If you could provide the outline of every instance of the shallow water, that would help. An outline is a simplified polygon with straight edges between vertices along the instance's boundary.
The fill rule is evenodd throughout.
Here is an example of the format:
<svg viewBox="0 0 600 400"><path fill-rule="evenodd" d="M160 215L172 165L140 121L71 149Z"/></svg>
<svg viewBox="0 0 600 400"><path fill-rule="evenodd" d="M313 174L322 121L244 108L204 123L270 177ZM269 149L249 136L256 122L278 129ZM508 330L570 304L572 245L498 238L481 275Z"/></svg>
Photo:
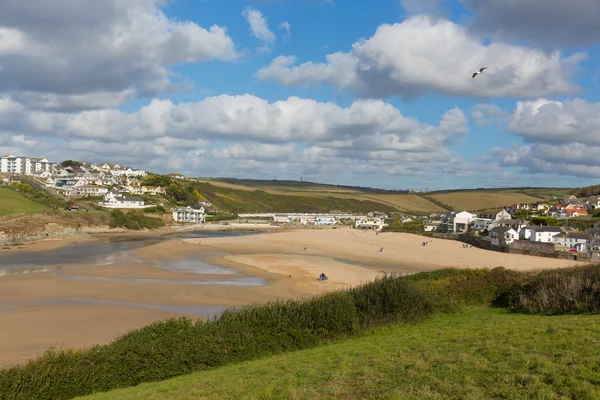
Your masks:
<svg viewBox="0 0 600 400"><path fill-rule="evenodd" d="M210 279L200 280L178 279L148 278L125 278L107 277L89 276L65 273L59 270L52 272L57 276L67 279L89 281L118 282L154 283L166 283L190 285L215 285L238 286L248 286L252 287L257 286L266 286L268 283L259 278L251 277L243 277L228 279Z"/></svg>
<svg viewBox="0 0 600 400"><path fill-rule="evenodd" d="M134 250L168 240L188 238L231 237L258 234L262 232L254 231L240 231L214 232L204 231L200 232L191 232L155 238L130 238L79 244L48 250L33 252L14 253L2 255L0 251L0 270L5 270L19 268L37 268L69 264L96 265L104 265L124 260L128 253Z"/></svg>
<svg viewBox="0 0 600 400"><path fill-rule="evenodd" d="M228 306L207 306L203 305L193 306L173 306L150 304L122 301L89 299L81 298L51 298L49 299L42 299L12 302L8 303L0 303L0 313L16 310L21 306L33 306L54 305L65 304L86 306L91 305L126 307L148 309L162 311L170 311L180 313L207 317L220 316L225 310L234 307Z"/></svg>

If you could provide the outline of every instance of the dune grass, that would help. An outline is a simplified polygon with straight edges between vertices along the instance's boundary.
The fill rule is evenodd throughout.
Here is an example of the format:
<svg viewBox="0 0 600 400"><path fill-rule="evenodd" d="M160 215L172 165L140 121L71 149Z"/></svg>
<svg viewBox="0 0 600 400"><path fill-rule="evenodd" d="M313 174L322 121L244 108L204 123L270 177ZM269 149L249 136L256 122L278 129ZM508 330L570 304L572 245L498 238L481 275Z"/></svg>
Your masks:
<svg viewBox="0 0 600 400"><path fill-rule="evenodd" d="M90 400L179 399L488 399L495 398L528 399L538 398L551 399L600 399L600 316L585 315L550 317L519 314L496 308L475 308L464 312L444 315L421 323L382 328L360 338L340 341L329 345L227 366L176 378L165 382L151 383L82 398Z"/></svg>
<svg viewBox="0 0 600 400"><path fill-rule="evenodd" d="M50 209L49 207L43 204L37 203L28 199L24 196L15 191L5 188L0 188L0 216L22 213L36 213L46 211Z"/></svg>

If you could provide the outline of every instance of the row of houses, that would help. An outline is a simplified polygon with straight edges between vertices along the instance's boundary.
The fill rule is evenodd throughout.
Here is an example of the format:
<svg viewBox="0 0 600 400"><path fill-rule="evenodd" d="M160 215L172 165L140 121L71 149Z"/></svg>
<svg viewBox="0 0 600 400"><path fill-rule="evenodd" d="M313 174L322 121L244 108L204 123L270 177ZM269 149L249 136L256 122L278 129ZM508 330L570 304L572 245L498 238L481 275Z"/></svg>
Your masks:
<svg viewBox="0 0 600 400"><path fill-rule="evenodd" d="M600 248L600 242L596 241L600 238L596 235L577 231L567 227L549 227L527 226L517 230L511 227L497 227L491 230L489 235L492 246L501 247L510 247L516 240L528 240L533 242L554 244L556 250L573 250L579 252L587 252L592 249Z"/></svg>

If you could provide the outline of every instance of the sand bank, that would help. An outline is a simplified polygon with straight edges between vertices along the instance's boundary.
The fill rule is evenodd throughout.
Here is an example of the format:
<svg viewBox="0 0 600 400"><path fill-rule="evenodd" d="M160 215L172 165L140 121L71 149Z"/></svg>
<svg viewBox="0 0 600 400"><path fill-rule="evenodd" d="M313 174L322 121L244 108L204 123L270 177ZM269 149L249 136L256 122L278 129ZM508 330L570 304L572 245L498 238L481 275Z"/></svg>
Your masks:
<svg viewBox="0 0 600 400"><path fill-rule="evenodd" d="M306 296L359 284L373 279L382 272L413 272L448 267L490 267L503 266L521 270L533 270L578 265L572 261L501 253L472 248L466 249L457 241L434 239L425 247L421 246L424 237L409 234L364 232L345 228L287 231L244 236L192 239L175 238L131 251L125 259L109 265L78 267L28 274L0 277L0 365L10 365L36 355L53 345L79 347L109 342L121 334L152 322L169 317L187 316L193 319L201 318L203 307L241 306L245 304ZM238 271L237 276L228 271L207 269L207 274L193 273L186 269L166 268L161 262L190 259ZM255 278L266 282L269 286L230 286L223 284L190 284L194 281L217 279L224 281L241 278ZM316 281L322 271L330 277L328 281Z"/></svg>

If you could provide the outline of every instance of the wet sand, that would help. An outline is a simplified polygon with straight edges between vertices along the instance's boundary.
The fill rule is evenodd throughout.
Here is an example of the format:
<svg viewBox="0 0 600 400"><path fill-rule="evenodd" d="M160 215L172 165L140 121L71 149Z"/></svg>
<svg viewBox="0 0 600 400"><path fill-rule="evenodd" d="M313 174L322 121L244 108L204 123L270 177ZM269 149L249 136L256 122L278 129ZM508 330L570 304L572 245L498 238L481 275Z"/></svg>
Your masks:
<svg viewBox="0 0 600 400"><path fill-rule="evenodd" d="M165 318L184 316L194 319L203 318L227 307L313 295L370 281L383 272L415 272L446 267L490 267L503 266L521 270L535 270L578 265L572 261L500 253L473 248L464 249L459 242L435 239L425 247L421 246L424 238L416 235L393 233L378 234L344 228L340 229L286 231L245 236L183 239L175 238L128 252L127 260L118 260L109 265L73 267L26 274L22 273L0 277L0 367L19 363L42 352L51 346L82 347L106 343L131 330ZM238 286L227 284L242 279L264 283L257 286ZM317 281L317 277L322 271L330 277L328 281ZM190 263L177 260L196 260Z"/></svg>

